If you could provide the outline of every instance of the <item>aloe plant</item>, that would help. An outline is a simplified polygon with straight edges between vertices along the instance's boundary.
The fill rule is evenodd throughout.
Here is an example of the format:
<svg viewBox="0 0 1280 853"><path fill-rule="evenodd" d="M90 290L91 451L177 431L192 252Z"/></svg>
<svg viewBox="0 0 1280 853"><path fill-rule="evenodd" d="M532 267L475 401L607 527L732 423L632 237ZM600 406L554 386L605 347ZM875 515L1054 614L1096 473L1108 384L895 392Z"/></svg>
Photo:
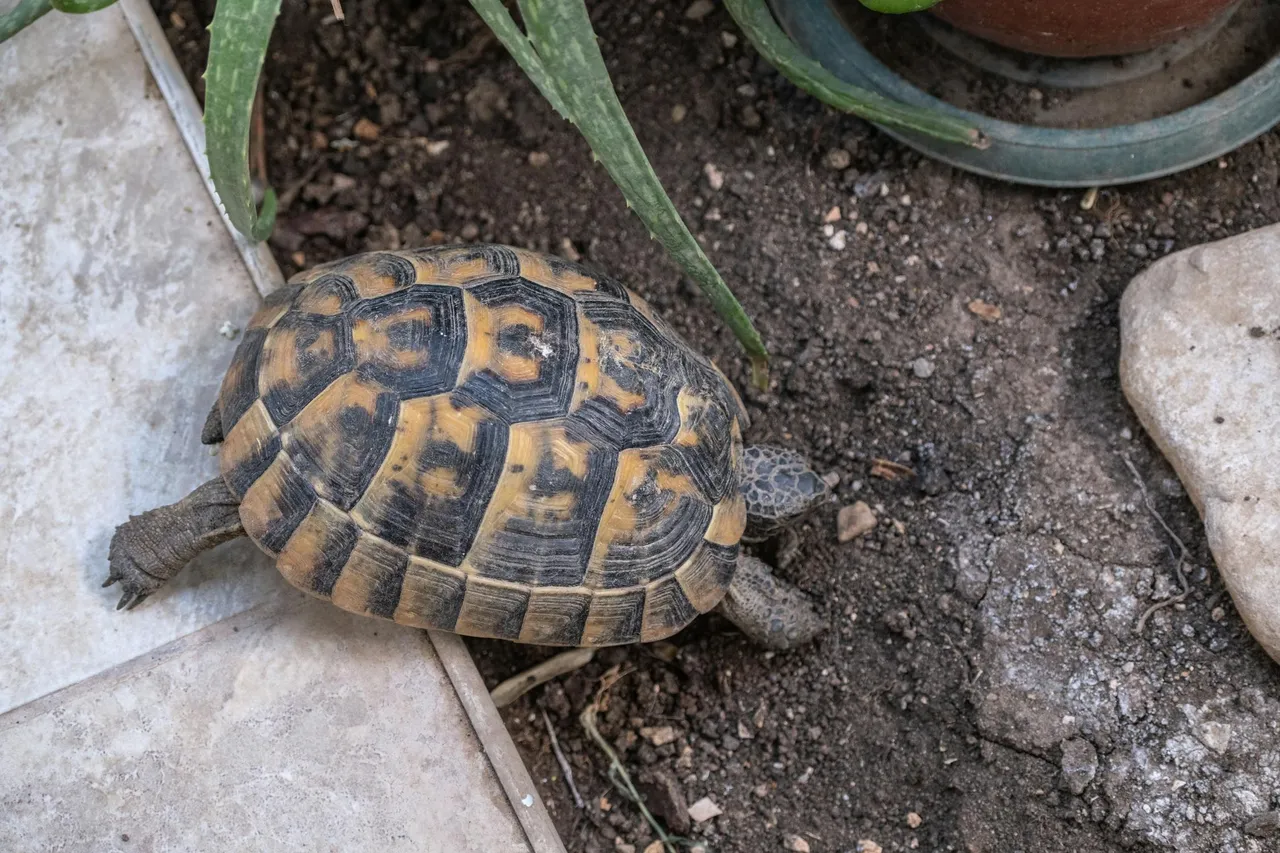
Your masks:
<svg viewBox="0 0 1280 853"><path fill-rule="evenodd" d="M740 342L751 360L753 384L767 388L768 353L757 330L683 221L645 155L617 97L600 52L584 0L517 0L527 31L523 33L501 0L470 0L474 8L554 109L578 128L632 210L699 287ZM206 114L212 180L236 228L257 240L269 234L276 201L268 190L260 215L254 211L247 159L248 123L255 90L271 28L279 9L279 0L219 0L210 49ZM885 124L908 128L974 146L986 143L978 131L952 118L905 106L844 83L801 53L775 24L763 0L725 0L730 12L760 53L793 82L830 105ZM864 0L882 6L920 5L928 0ZM230 4L234 11L219 28L223 9Z"/></svg>
<svg viewBox="0 0 1280 853"><path fill-rule="evenodd" d="M617 97L592 28L584 0L517 0L527 31L523 33L501 0L470 0L473 7L555 110L578 128L632 210L699 287L751 357L753 382L759 387L767 387L767 350L752 322L687 227L652 168ZM276 194L267 187L260 211L255 206L248 157L252 109L269 39L280 10L280 0L218 0L212 25L206 80L205 124L210 175L219 198L235 228L256 242L267 238L272 230L276 209ZM833 107L879 123L980 147L987 143L979 131L951 117L904 105L841 81L801 52L777 25L763 0L725 0L726 7L758 52L795 85ZM0 17L0 43L52 9L76 13L93 11L110 5L115 0L21 0L16 8ZM919 11L938 0L860 0L872 10L897 13Z"/></svg>

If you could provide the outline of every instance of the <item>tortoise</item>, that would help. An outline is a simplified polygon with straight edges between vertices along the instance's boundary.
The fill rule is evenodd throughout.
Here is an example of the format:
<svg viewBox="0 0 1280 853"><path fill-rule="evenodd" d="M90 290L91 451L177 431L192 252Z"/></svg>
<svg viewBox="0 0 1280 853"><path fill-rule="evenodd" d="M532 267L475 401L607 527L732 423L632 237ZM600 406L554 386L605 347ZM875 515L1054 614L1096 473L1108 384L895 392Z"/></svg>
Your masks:
<svg viewBox="0 0 1280 853"><path fill-rule="evenodd" d="M548 646L595 647L662 640L713 609L766 648L787 649L809 642L824 628L808 598L739 545L768 538L828 500L829 488L796 451L774 446L743 447L748 412L730 382L712 362L694 351L640 296L615 280L557 257L499 245L470 245L360 254L301 272L268 297L244 330L202 433L202 443L218 445L220 474L176 503L130 517L112 536L106 585L123 585L118 609L136 607L201 552L244 534L269 555L288 582L343 609L412 626Z"/></svg>

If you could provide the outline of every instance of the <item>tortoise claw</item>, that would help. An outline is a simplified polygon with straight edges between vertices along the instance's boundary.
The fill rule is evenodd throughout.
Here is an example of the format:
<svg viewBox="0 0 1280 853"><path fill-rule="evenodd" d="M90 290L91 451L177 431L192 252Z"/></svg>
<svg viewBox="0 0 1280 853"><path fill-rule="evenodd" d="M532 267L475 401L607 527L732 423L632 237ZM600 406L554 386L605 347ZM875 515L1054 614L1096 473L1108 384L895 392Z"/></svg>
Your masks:
<svg viewBox="0 0 1280 853"><path fill-rule="evenodd" d="M132 610L145 599L149 597L149 593L136 591L126 591L122 596L116 607L117 612L122 609L127 610Z"/></svg>

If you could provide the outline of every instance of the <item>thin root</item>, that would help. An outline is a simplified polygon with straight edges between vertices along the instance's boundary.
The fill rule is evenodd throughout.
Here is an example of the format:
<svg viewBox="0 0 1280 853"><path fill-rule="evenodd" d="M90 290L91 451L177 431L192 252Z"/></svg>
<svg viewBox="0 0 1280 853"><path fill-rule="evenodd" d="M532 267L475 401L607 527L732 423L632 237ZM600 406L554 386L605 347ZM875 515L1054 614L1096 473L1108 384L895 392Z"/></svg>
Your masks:
<svg viewBox="0 0 1280 853"><path fill-rule="evenodd" d="M1182 591L1177 595L1161 600L1151 605L1140 617L1135 628L1135 633L1141 634L1149 617L1160 609L1185 601L1189 594L1189 584L1185 575L1184 566L1189 560L1189 552L1185 545L1155 508L1150 498L1149 493L1136 468L1127 455L1122 457L1141 493L1145 507L1178 547L1179 553L1173 554L1176 558L1175 571Z"/></svg>
<svg viewBox="0 0 1280 853"><path fill-rule="evenodd" d="M551 743L553 752L562 771L567 784L573 796L575 804L579 809L585 808L585 804L575 784L573 772L562 751L550 719L544 708L542 714Z"/></svg>
<svg viewBox="0 0 1280 853"><path fill-rule="evenodd" d="M631 671L621 671L620 666L614 666L604 674L594 699L582 712L579 718L584 730L609 759L609 778L620 793L634 804L660 840L666 853L675 853L676 844L691 845L687 839L670 835L649 811L625 767L619 759L616 753L600 733L596 725L597 714L605 706L607 691L619 680Z"/></svg>

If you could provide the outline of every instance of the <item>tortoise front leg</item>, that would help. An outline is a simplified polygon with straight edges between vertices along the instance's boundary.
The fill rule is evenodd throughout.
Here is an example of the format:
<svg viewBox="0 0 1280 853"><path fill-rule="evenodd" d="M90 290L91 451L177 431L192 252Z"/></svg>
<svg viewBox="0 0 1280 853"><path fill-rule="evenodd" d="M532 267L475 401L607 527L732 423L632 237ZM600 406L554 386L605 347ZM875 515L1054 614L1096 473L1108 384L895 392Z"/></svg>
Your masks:
<svg viewBox="0 0 1280 853"><path fill-rule="evenodd" d="M131 609L163 585L202 552L244 534L238 512L239 500L227 488L220 476L200 486L179 502L142 513L117 527L109 548L109 573L103 587L122 582L123 594L117 608Z"/></svg>
<svg viewBox="0 0 1280 853"><path fill-rule="evenodd" d="M788 650L808 643L826 628L806 595L790 583L775 576L767 564L753 556L739 555L736 571L727 593L716 609L756 643L775 650Z"/></svg>

